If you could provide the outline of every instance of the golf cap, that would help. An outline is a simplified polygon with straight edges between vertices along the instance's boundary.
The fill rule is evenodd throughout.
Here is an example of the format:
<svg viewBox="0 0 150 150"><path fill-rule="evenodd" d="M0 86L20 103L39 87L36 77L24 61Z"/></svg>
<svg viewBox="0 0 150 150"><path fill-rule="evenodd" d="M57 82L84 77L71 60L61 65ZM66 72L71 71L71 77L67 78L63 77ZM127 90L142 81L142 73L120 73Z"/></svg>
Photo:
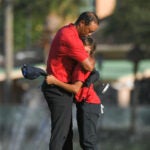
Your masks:
<svg viewBox="0 0 150 150"><path fill-rule="evenodd" d="M26 64L24 64L21 68L22 74L24 77L25 78L31 80L38 78L40 76L46 76L47 75L45 71L43 69L36 67L31 66Z"/></svg>

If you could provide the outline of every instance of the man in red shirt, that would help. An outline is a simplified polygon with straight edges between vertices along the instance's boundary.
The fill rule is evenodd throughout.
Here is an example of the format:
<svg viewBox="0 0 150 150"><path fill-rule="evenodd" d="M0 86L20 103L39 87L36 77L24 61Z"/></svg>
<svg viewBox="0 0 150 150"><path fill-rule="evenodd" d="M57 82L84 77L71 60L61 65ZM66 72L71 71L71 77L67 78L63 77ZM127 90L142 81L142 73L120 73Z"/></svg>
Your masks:
<svg viewBox="0 0 150 150"><path fill-rule="evenodd" d="M85 51L84 46L80 38L80 37L89 35L96 31L99 26L99 20L95 13L91 12L83 12L78 18L74 24L70 24L61 28L57 33L52 42L47 62L47 73L53 75L61 81L66 83L70 83L72 78L72 74L73 70L77 63L80 63L85 70L90 71L94 70L94 59L90 58ZM71 120L72 116L72 109L73 95L59 87L54 85L48 85L45 80L42 86L42 90L49 107L51 114L51 137L49 147L50 150L73 150L72 141L72 124Z"/></svg>

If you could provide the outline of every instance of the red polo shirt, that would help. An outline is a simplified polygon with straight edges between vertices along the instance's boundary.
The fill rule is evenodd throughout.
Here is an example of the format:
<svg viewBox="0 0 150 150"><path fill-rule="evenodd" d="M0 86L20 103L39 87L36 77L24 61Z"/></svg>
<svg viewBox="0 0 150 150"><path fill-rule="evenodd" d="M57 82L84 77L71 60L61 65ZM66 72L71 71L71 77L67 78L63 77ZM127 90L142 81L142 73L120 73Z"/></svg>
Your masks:
<svg viewBox="0 0 150 150"><path fill-rule="evenodd" d="M88 56L88 55L85 51L84 46L82 42L79 37L76 27L72 24L69 24L69 25L62 27L57 33L52 42L49 55L48 57L47 66L47 73L49 74L53 74L55 77L64 82L71 82L73 69L75 69L74 68L78 61L79 63L85 60Z"/></svg>
<svg viewBox="0 0 150 150"><path fill-rule="evenodd" d="M86 100L87 103L98 104L102 103L101 102L100 98L98 96L94 90L94 87L92 83L90 86L91 87L82 87L79 92L75 95L75 98L77 102L82 102L80 101ZM80 81L84 82L88 77L90 74L90 72L86 72L83 70L82 69L80 64L78 64L75 68L73 75L73 82Z"/></svg>

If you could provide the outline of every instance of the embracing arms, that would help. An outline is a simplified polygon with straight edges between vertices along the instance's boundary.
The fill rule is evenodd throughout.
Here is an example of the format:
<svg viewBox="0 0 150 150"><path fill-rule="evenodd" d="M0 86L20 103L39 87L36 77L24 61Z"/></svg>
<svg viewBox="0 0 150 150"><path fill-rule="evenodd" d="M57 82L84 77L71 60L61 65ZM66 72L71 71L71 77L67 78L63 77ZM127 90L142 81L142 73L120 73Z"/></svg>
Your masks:
<svg viewBox="0 0 150 150"><path fill-rule="evenodd" d="M47 84L53 84L58 86L64 89L69 92L71 92L75 94L79 92L80 88L84 85L83 84L85 85L83 86L89 87L90 85L98 80L99 80L99 78L100 76L98 71L97 70L93 70L90 75L85 81L84 83L82 81L76 81L75 83L71 84L65 83L59 80L55 77L52 75L47 76L46 79Z"/></svg>
<svg viewBox="0 0 150 150"><path fill-rule="evenodd" d="M93 71L93 70L95 66L95 59L93 57L89 56L88 58L84 60L81 64L83 68L87 71Z"/></svg>
<svg viewBox="0 0 150 150"><path fill-rule="evenodd" d="M57 86L62 88L69 92L74 93L74 94L78 93L83 84L83 82L79 81L78 81L73 84L71 84L65 83L59 80L55 77L52 75L50 75L46 77L46 80L47 84L52 84L57 85Z"/></svg>

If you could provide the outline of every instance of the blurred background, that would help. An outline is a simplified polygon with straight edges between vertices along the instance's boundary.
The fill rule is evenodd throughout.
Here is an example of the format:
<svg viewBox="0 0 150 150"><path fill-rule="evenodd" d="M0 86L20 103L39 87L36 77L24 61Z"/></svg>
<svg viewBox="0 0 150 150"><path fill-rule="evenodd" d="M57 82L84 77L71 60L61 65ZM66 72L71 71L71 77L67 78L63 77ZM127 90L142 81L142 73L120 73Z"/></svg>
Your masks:
<svg viewBox="0 0 150 150"><path fill-rule="evenodd" d="M100 117L98 125L98 142L99 150L149 150L150 148L150 60L150 4L148 0L126 0L124 1L116 0L43 0L0 0L0 150L48 150L48 146L50 134L50 114L40 88L43 78L41 77L33 81L26 80L22 76L20 69L24 63L36 66L45 69L45 64L52 39L59 27L75 21L79 14L84 11L95 11L100 19L100 28L93 36L96 40L97 44L96 61L96 68L100 71L101 80L99 81L101 85L109 83L110 87L105 94L101 94L101 87L95 86L104 105L104 114ZM74 140L74 150L80 150L76 121L76 109L73 104L73 118Z"/></svg>

